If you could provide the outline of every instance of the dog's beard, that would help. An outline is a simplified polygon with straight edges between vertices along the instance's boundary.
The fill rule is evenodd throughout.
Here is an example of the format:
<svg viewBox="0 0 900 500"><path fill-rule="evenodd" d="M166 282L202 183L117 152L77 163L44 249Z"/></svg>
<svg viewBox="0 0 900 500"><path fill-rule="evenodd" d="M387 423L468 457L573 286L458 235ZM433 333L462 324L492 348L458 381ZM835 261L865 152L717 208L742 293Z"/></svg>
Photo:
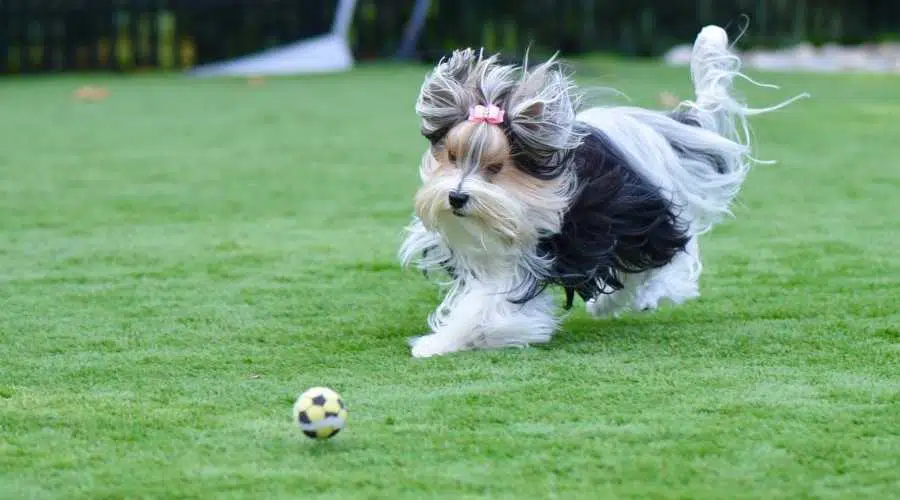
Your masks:
<svg viewBox="0 0 900 500"><path fill-rule="evenodd" d="M456 210L450 205L449 196L451 192L460 188L461 176L452 171L447 173L426 170L430 165L423 165L423 184L415 196L415 211L425 227L442 235L449 245L460 251L481 252L496 256L533 247L541 236L558 231L568 202L570 188L565 178L548 181L540 181L520 174L516 182L510 182L509 178L502 184L488 182L479 175L468 175L462 181L462 187L469 196L469 201L462 209Z"/></svg>
<svg viewBox="0 0 900 500"><path fill-rule="evenodd" d="M441 176L433 179L422 187L416 194L415 205L416 212L427 228L441 233L454 246L490 251L502 247L519 246L535 232L528 220L528 207L502 189L477 179L467 179L465 185L466 193L470 196L470 200L465 207L459 210L453 209L448 201L450 192L458 187L459 179L449 176Z"/></svg>

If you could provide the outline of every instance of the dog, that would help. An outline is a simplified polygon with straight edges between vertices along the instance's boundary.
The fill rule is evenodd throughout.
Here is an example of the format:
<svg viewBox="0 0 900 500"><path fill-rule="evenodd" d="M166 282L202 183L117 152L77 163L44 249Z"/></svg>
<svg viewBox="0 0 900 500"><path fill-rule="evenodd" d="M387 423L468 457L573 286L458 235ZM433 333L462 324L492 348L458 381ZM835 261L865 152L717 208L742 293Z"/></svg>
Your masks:
<svg viewBox="0 0 900 500"><path fill-rule="evenodd" d="M440 273L448 278L443 299L428 318L430 333L410 339L411 355L427 357L467 350L525 346L549 342L563 318L548 289L561 286L565 293L564 310L570 310L576 293L593 317L616 316L627 311L651 311L668 301L677 305L699 296L698 282L702 269L698 238L732 213L730 209L753 163L760 162L751 155L748 116L782 108L805 94L761 110L742 105L732 88L735 78L747 78L723 28L712 25L704 27L695 38L690 68L696 99L682 101L671 110L653 110L632 106L590 106L557 56L535 66L500 63L499 55L486 56L472 49L456 50L427 75L415 103L422 134L429 142L419 168L421 184L414 196L414 212L397 255L405 268L414 265L426 275Z"/></svg>

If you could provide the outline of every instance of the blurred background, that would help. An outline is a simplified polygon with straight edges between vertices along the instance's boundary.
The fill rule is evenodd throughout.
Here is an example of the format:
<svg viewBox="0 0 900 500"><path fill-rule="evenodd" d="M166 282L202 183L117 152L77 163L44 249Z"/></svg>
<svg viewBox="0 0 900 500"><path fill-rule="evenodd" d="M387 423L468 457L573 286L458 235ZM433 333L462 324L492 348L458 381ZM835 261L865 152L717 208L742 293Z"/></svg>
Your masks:
<svg viewBox="0 0 900 500"><path fill-rule="evenodd" d="M801 43L808 56L813 47L843 45L889 47L900 34L900 0L431 0L360 0L353 2L344 38L355 62L404 59L431 62L458 46L481 46L516 58L529 46L540 54L560 50L565 56L601 52L637 57L664 56L680 44L689 43L703 24L730 25L734 34L749 17L751 29L738 45L742 48L795 48ZM225 61L332 32L340 0L0 0L0 73L7 75L38 73L104 71L185 70L207 63ZM900 57L897 50L887 63L900 71Z"/></svg>

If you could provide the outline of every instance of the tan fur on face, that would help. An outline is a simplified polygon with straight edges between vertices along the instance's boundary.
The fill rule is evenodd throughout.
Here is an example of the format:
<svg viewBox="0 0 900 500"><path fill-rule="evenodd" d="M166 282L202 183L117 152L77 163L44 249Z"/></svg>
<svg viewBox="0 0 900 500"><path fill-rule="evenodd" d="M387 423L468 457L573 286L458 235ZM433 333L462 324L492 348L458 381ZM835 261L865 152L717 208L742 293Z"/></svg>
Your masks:
<svg viewBox="0 0 900 500"><path fill-rule="evenodd" d="M528 175L517 168L511 155L511 148L503 130L493 125L464 122L451 129L443 143L423 158L422 175L424 183L416 197L416 211L426 225L435 229L448 224L454 226L475 224L490 230L508 244L517 245L533 243L540 233L558 231L570 193L571 179L565 175L553 180L545 181ZM457 189L471 196L469 204L465 208L465 216L461 218L451 212L448 200L449 192Z"/></svg>
<svg viewBox="0 0 900 500"><path fill-rule="evenodd" d="M544 181L528 175L516 167L511 156L511 150L507 137L498 126L464 122L453 128L447 136L446 146L439 160L443 164L449 168L463 169L459 175L475 175L488 182L516 194L517 198L535 205L540 205L546 203L545 197L550 193L558 193L563 179ZM456 156L456 164L451 164L449 157Z"/></svg>
<svg viewBox="0 0 900 500"><path fill-rule="evenodd" d="M508 141L502 130L497 126L464 122L455 127L448 133L445 144L443 160L450 162L454 156L456 167L460 169L467 174L483 171L490 173L490 168L503 167L510 163L510 149Z"/></svg>

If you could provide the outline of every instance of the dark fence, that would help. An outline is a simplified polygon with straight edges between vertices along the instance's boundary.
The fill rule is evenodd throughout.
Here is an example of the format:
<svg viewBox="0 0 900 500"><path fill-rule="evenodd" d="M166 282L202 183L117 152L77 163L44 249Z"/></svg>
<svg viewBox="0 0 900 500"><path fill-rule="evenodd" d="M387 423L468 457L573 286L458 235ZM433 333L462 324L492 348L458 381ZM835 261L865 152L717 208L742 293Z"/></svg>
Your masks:
<svg viewBox="0 0 900 500"><path fill-rule="evenodd" d="M559 50L569 55L593 51L604 51L637 56L657 55L674 44L690 41L700 26L709 23L736 26L750 19L750 30L742 41L744 45L781 45L799 41L857 43L900 36L900 0L432 0L416 49L417 56L430 61L459 46L480 46L516 57L529 46L538 53ZM0 0L0 73L104 70L183 69L202 63L226 59L328 32L335 13L336 0ZM393 57L399 49L415 0L359 0L349 39L357 58L364 60Z"/></svg>

